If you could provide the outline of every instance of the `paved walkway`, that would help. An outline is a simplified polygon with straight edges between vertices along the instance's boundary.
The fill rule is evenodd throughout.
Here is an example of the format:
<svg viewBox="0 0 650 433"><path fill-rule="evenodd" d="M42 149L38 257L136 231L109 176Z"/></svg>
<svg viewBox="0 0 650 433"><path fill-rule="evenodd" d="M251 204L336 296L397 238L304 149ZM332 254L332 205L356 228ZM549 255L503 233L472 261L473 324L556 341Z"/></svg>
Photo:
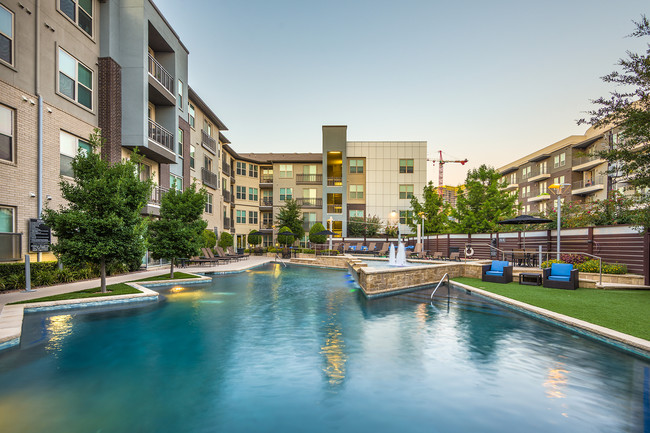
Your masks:
<svg viewBox="0 0 650 433"><path fill-rule="evenodd" d="M9 303L33 299L92 288L100 286L100 278L95 279L38 288L33 292L21 292L0 293L0 310ZM194 266L183 268L175 268L175 271L198 273L203 272L217 272L238 271L243 270L275 260L273 258L264 256L251 256L247 259L213 266ZM169 266L164 266L145 271L141 271L107 278L107 284L114 284L136 280L164 274L169 272Z"/></svg>

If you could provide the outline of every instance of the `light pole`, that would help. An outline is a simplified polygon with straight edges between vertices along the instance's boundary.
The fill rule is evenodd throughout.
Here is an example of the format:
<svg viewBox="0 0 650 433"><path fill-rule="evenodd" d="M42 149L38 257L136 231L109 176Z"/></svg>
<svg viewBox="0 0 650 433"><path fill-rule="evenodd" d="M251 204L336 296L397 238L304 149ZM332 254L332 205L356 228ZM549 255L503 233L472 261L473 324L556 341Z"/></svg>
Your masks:
<svg viewBox="0 0 650 433"><path fill-rule="evenodd" d="M328 228L330 231L330 232L332 231L333 223L333 217L330 216L328 220ZM332 236L330 233L329 238L329 249L331 255L332 245Z"/></svg>
<svg viewBox="0 0 650 433"><path fill-rule="evenodd" d="M557 197L557 203L556 207L557 211L557 255L556 259L560 261L561 241L561 196L563 192L563 187L570 186L570 184L564 183L559 183L557 184L553 184L549 186L549 190L554 190Z"/></svg>
<svg viewBox="0 0 650 433"><path fill-rule="evenodd" d="M426 218L426 213L424 212L419 212L418 215L420 218L420 224L418 224L417 229L417 243L421 243L421 235L424 236L423 229L424 229L424 225L423 223Z"/></svg>

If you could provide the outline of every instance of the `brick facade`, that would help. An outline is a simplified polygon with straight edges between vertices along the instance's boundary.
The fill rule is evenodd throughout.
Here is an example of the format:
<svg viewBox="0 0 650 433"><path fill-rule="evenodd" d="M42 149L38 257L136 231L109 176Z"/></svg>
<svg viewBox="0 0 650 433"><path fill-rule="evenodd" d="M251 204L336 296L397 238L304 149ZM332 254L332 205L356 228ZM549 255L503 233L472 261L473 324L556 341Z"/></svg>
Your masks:
<svg viewBox="0 0 650 433"><path fill-rule="evenodd" d="M121 147L122 113L121 90L121 66L110 57L102 57L98 59L99 64L98 95L98 122L99 126L102 131L102 135L105 140L105 144L102 149L102 158L112 163L120 162L121 156Z"/></svg>
<svg viewBox="0 0 650 433"><path fill-rule="evenodd" d="M183 141L182 146L183 148L182 153L184 157L182 160L183 186L185 188L190 185L192 182L190 170L190 147L191 139L190 132L191 128L189 123L179 116L179 127L183 132Z"/></svg>

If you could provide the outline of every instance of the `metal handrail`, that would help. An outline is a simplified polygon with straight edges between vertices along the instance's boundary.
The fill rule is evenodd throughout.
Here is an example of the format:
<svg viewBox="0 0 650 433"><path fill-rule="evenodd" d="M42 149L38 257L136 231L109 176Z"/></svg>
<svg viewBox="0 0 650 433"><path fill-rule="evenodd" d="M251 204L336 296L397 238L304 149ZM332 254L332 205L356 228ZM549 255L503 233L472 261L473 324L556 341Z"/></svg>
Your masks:
<svg viewBox="0 0 650 433"><path fill-rule="evenodd" d="M502 260L505 260L507 252L498 248L493 246L494 245L490 245L490 249L492 250L493 249L502 253ZM467 248L467 243L466 245L466 250Z"/></svg>
<svg viewBox="0 0 650 433"><path fill-rule="evenodd" d="M434 290L433 291L430 297L430 299L433 299L433 297L445 278L445 276L447 280L448 292L448 298L450 298L450 285L449 274L447 273L445 273L438 283Z"/></svg>
<svg viewBox="0 0 650 433"><path fill-rule="evenodd" d="M592 257L599 260L599 284L602 285L602 257L594 255L589 253L579 252L564 252L560 251L559 253L556 250L555 252L549 251L544 251L546 252L542 252L542 254L546 254L546 259L549 260L549 255L551 254L565 254L580 255L584 255L590 257Z"/></svg>

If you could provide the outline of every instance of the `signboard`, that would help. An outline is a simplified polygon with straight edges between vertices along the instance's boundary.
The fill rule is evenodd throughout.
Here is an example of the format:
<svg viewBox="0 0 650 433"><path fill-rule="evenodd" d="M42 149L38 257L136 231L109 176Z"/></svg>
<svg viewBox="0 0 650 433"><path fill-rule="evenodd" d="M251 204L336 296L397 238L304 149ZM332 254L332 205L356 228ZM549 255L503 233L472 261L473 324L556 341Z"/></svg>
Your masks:
<svg viewBox="0 0 650 433"><path fill-rule="evenodd" d="M51 229L40 219L29 219L29 251L34 252L50 252L51 234Z"/></svg>

